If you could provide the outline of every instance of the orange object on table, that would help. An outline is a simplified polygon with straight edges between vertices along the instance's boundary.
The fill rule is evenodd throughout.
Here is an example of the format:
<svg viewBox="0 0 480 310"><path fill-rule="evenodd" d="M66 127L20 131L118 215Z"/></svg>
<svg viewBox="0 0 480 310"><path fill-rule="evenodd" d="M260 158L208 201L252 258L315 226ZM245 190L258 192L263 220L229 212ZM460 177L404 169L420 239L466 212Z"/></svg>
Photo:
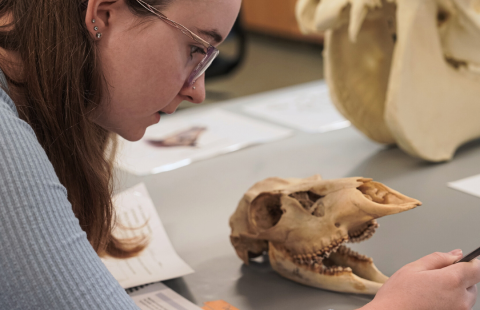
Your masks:
<svg viewBox="0 0 480 310"><path fill-rule="evenodd" d="M202 308L202 309L207 310L239 310L239 309L233 306L222 300L219 300L215 301L205 302L203 307Z"/></svg>

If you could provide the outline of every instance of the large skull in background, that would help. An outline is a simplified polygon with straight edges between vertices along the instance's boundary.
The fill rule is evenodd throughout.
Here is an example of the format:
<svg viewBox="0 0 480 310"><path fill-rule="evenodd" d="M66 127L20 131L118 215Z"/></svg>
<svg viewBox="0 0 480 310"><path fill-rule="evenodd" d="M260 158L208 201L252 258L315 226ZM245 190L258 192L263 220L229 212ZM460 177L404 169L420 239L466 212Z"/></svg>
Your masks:
<svg viewBox="0 0 480 310"><path fill-rule="evenodd" d="M418 200L407 197L379 183L363 178L349 178L333 180L323 180L318 175L305 179L292 179L270 178L255 184L244 196L240 202L235 213L230 217L231 241L239 257L248 265L250 259L261 255L267 251L273 269L283 276L303 284L333 291L366 294L375 294L381 286L388 278L374 266L372 259L348 249L344 244L348 242L360 242L371 237L378 226L376 218L409 210L421 204Z"/></svg>
<svg viewBox="0 0 480 310"><path fill-rule="evenodd" d="M480 105L479 101L480 95L480 0L298 0L297 5L297 19L304 32L325 32L325 74L333 101L342 114L366 135L377 142L389 144L395 143L412 155L431 161L442 161L451 159L459 146L480 136Z"/></svg>

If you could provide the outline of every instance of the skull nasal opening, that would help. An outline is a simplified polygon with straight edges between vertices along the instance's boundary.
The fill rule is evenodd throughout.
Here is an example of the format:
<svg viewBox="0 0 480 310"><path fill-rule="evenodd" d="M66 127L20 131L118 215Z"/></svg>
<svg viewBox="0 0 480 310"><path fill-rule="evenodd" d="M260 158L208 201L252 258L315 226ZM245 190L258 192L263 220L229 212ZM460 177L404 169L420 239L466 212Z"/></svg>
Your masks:
<svg viewBox="0 0 480 310"><path fill-rule="evenodd" d="M400 204L404 203L403 199L395 193L391 191L385 186L383 184L376 182L370 181L365 183L357 188L366 198L376 203L383 204Z"/></svg>

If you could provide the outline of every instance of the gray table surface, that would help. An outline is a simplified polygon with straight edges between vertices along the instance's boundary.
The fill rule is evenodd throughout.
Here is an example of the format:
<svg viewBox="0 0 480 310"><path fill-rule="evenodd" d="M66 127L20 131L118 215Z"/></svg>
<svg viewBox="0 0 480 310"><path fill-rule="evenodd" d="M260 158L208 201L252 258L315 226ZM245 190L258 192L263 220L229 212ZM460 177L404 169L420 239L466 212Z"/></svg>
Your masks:
<svg viewBox="0 0 480 310"><path fill-rule="evenodd" d="M311 134L296 131L294 136L280 141L251 147L228 154L197 162L173 171L142 177L119 172L117 190L128 188L140 182L145 182L167 232L177 252L196 272L188 276L164 282L170 287L194 303L201 305L206 301L223 299L241 310L260 309L318 309L351 310L365 305L373 297L331 292L300 285L277 275L266 262L245 266L235 253L229 241L230 230L228 220L246 190L256 182L270 176L289 177L306 177L320 173L324 179L358 176L369 177L423 202L422 206L410 211L379 219L380 227L372 239L350 247L373 258L376 265L385 275L391 275L405 264L436 251L448 251L458 248L468 252L480 246L480 198L448 188L446 183L480 173L480 140L472 142L459 149L453 161L440 164L431 164L409 156L397 148L382 146L368 140L353 127L325 133ZM242 107L249 100L237 100L232 102L214 106L241 113ZM187 113L196 113L211 107L192 108ZM480 301L473 309L480 310Z"/></svg>

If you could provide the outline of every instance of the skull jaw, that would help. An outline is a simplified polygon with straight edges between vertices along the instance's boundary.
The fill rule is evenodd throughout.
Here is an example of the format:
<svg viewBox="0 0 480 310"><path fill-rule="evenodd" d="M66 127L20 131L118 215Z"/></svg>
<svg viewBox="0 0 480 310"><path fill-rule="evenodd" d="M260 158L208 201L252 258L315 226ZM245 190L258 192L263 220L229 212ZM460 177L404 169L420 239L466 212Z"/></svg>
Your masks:
<svg viewBox="0 0 480 310"><path fill-rule="evenodd" d="M372 262L356 262L353 260L344 259L344 262L352 269L371 279L369 280L360 277L348 270L339 271L323 274L315 271L311 268L304 265L296 264L284 249L278 249L271 243L269 243L269 255L270 263L273 269L282 276L299 283L305 285L322 289L345 293L349 293L373 295L376 294L383 284L389 278L384 275L374 266ZM337 255L336 263L342 255ZM336 254L332 253L332 256Z"/></svg>

